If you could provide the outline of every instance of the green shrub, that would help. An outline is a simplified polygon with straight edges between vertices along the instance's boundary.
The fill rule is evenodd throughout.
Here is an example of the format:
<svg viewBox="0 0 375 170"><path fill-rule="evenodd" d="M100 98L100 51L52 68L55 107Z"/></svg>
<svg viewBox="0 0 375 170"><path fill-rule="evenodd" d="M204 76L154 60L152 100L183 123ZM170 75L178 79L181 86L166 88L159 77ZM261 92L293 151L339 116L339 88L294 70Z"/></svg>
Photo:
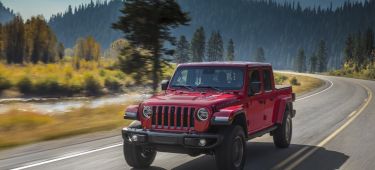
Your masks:
<svg viewBox="0 0 375 170"><path fill-rule="evenodd" d="M84 78L84 87L87 93L91 95L95 95L99 94L102 88L101 84L100 83L97 79L95 79L93 75L86 75Z"/></svg>
<svg viewBox="0 0 375 170"><path fill-rule="evenodd" d="M106 71L104 69L100 69L99 74L101 77L105 77L106 75Z"/></svg>
<svg viewBox="0 0 375 170"><path fill-rule="evenodd" d="M125 79L126 77L125 73L121 72L122 71L118 71L115 73L115 77L119 79Z"/></svg>
<svg viewBox="0 0 375 170"><path fill-rule="evenodd" d="M374 80L375 78L375 65L370 65L372 66L369 66L365 69L363 70L361 74L363 75L363 78L368 79Z"/></svg>
<svg viewBox="0 0 375 170"><path fill-rule="evenodd" d="M65 84L61 86L62 90L61 91L65 93L66 93L66 95L70 96L81 92L83 89L82 85L73 83L68 82L70 83L66 84Z"/></svg>
<svg viewBox="0 0 375 170"><path fill-rule="evenodd" d="M8 89L12 86L10 81L6 78L4 76L0 75L0 93L3 89L4 90Z"/></svg>
<svg viewBox="0 0 375 170"><path fill-rule="evenodd" d="M62 89L57 79L53 78L47 78L45 79L44 79L35 83L34 88L35 92L38 94L44 95L55 94L59 94L62 90Z"/></svg>
<svg viewBox="0 0 375 170"><path fill-rule="evenodd" d="M301 84L297 81L299 80L295 77L294 77L290 80L290 84L294 86L298 86Z"/></svg>
<svg viewBox="0 0 375 170"><path fill-rule="evenodd" d="M287 76L283 75L275 74L275 83L279 85L283 84L288 78Z"/></svg>
<svg viewBox="0 0 375 170"><path fill-rule="evenodd" d="M25 76L26 77L21 78L17 83L16 85L20 92L24 93L25 94L30 93L33 89L33 85L31 80L29 79L31 78L29 78Z"/></svg>
<svg viewBox="0 0 375 170"><path fill-rule="evenodd" d="M110 90L114 91L118 91L120 90L122 85L120 81L118 79L110 77L108 77L105 79L105 83L104 83L106 88L108 88Z"/></svg>

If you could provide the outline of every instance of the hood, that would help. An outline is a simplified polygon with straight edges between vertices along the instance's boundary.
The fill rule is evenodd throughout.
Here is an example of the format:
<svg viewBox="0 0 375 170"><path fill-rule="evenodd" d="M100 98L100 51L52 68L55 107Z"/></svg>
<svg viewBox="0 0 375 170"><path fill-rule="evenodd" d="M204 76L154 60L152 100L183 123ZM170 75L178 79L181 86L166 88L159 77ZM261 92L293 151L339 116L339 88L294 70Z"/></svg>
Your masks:
<svg viewBox="0 0 375 170"><path fill-rule="evenodd" d="M221 93L212 93L190 92L181 92L177 91L175 92L168 92L170 93L156 95L145 101L144 102L145 105L186 105L203 106L207 106L221 104L221 103L226 104L229 102L234 102L239 101L241 95L237 94Z"/></svg>

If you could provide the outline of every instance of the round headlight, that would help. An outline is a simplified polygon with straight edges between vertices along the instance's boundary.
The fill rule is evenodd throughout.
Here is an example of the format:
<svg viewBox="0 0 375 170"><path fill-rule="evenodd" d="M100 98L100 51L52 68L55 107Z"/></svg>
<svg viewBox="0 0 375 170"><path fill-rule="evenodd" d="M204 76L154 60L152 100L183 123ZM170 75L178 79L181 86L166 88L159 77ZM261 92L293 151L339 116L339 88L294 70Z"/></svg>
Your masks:
<svg viewBox="0 0 375 170"><path fill-rule="evenodd" d="M204 121L208 119L209 113L207 109L205 108L200 108L197 113L197 117L200 121Z"/></svg>
<svg viewBox="0 0 375 170"><path fill-rule="evenodd" d="M143 116L146 118L150 118L152 114L152 108L149 106L144 106L143 111Z"/></svg>

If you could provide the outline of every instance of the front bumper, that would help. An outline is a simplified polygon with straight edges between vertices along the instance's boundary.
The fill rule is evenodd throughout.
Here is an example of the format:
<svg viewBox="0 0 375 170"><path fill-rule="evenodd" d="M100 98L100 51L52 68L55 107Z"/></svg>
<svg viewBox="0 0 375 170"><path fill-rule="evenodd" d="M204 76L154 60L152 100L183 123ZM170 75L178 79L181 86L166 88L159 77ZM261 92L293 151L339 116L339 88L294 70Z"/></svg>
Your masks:
<svg viewBox="0 0 375 170"><path fill-rule="evenodd" d="M208 150L220 145L223 139L223 136L217 134L201 133L197 134L179 133L162 132L158 132L147 130L131 128L123 128L122 132L122 136L125 142L134 144L139 145L144 145L153 146L157 148L161 146L171 146L189 149L189 148L193 149ZM201 142L204 140L206 142Z"/></svg>

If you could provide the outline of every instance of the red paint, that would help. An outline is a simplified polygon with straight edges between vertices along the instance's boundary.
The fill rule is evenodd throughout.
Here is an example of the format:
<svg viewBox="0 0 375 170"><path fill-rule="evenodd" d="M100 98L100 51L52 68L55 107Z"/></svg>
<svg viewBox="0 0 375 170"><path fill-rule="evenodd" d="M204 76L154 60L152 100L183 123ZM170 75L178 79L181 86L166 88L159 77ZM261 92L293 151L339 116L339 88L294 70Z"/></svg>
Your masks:
<svg viewBox="0 0 375 170"><path fill-rule="evenodd" d="M157 131L174 132L204 132L208 130L211 122L211 118L216 117L229 117L230 120L240 112L244 112L248 126L249 133L254 133L277 123L281 123L287 102L292 102L292 87L280 89L276 89L273 74L271 74L271 81L272 89L265 92L265 87L264 72L268 70L272 73L272 68L270 64L243 62L210 62L208 63L192 63L179 65L178 68L183 67L232 67L241 68L244 72L244 84L242 90L234 90L221 92L207 89L204 93L197 91L190 91L186 89L174 89L169 86L166 91L154 96L137 106L130 106L127 111L133 111L138 108L138 118L142 123L143 128ZM261 85L261 90L256 96L248 96L249 74L254 70L258 71L260 75ZM160 117L158 108L154 114L158 114L155 118L155 122L160 121L157 119L162 119L162 126L152 126L152 118L146 119L142 113L144 106L163 106L162 113ZM199 121L196 117L197 110L201 108L205 108L209 110L209 118L205 121ZM183 127L184 119L183 115L185 106L187 109L187 118L186 123L187 127ZM180 120L177 119L177 108L181 107L181 113ZM190 119L191 109L194 109L194 120ZM163 116L167 105L168 107L168 117ZM164 119L168 119L168 124L164 124ZM175 108L174 113L172 114L171 106ZM180 121L179 127L176 124ZM170 116L175 114L173 118ZM173 127L171 124L173 121Z"/></svg>

